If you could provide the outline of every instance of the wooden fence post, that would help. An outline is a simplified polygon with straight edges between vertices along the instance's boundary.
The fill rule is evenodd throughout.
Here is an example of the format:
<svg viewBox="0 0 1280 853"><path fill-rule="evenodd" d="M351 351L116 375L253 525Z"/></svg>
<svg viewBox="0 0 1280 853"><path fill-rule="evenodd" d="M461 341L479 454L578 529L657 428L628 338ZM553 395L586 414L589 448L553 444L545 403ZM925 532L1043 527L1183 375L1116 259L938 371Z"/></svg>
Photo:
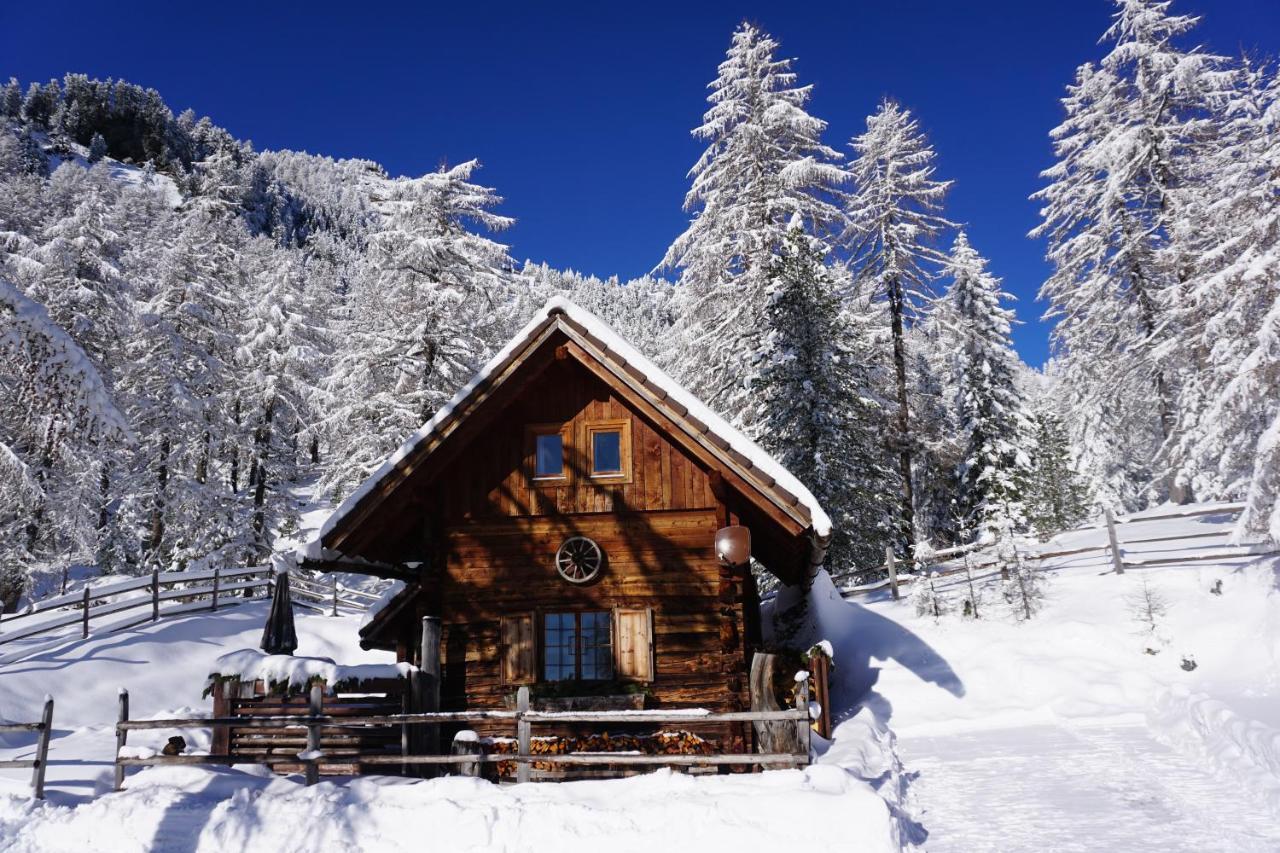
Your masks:
<svg viewBox="0 0 1280 853"><path fill-rule="evenodd" d="M83 594L83 609L82 632L82 638L87 638L89 634L89 620L90 598L90 588L87 584Z"/></svg>
<svg viewBox="0 0 1280 853"><path fill-rule="evenodd" d="M152 579L151 588L152 598L151 602L152 606L152 621L158 621L159 617L159 606L160 602L159 593L159 571L157 567L152 570Z"/></svg>
<svg viewBox="0 0 1280 853"><path fill-rule="evenodd" d="M516 712L517 743L518 747L517 782L523 783L531 780L531 766L528 759L531 754L531 725L525 716L529 713L530 698L528 686L520 686L517 691Z"/></svg>
<svg viewBox="0 0 1280 853"><path fill-rule="evenodd" d="M796 721L797 755L803 755L805 764L809 764L811 744L811 721L809 711L809 678L805 677L798 685L795 696L796 709L803 712L803 717Z"/></svg>
<svg viewBox="0 0 1280 853"><path fill-rule="evenodd" d="M116 746L114 780L114 787L116 791L122 790L125 774L125 767L119 761L120 750L127 744L127 730L120 728L120 724L128 722L129 718L129 695L127 689L120 688L118 696L118 722L116 734Z"/></svg>
<svg viewBox="0 0 1280 853"><path fill-rule="evenodd" d="M211 609L216 612L218 609L219 585L220 577L220 567L215 565L214 570L212 589L212 605Z"/></svg>
<svg viewBox="0 0 1280 853"><path fill-rule="evenodd" d="M333 594L333 611L328 615L333 616L338 616L338 575L331 575L329 579Z"/></svg>
<svg viewBox="0 0 1280 853"><path fill-rule="evenodd" d="M1114 516L1109 507L1105 511L1105 517L1108 534L1110 550L1114 569L1117 574L1124 574L1123 556L1120 549Z"/></svg>
<svg viewBox="0 0 1280 853"><path fill-rule="evenodd" d="M320 750L321 742L320 726L314 722L310 722L307 727L307 744L306 748L308 756L305 768L305 782L307 786L315 785L318 781L318 759L317 754ZM317 718L322 712L323 685L315 684L311 687L309 699L309 715Z"/></svg>
<svg viewBox="0 0 1280 853"><path fill-rule="evenodd" d="M44 785L48 760L48 750L51 733L54 701L51 696L46 695L41 721L37 746L37 754L33 769L32 784L34 796L38 799L44 799Z"/></svg>
<svg viewBox="0 0 1280 853"><path fill-rule="evenodd" d="M899 600L900 596L896 568L894 551L892 546L886 546L886 563L893 600Z"/></svg>

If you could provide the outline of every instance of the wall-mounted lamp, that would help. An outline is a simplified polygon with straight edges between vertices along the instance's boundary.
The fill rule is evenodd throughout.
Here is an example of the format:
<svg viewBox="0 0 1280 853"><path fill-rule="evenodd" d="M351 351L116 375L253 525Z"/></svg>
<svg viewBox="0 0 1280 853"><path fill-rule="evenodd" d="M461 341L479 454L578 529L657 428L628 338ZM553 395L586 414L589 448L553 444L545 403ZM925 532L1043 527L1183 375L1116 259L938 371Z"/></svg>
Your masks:
<svg viewBox="0 0 1280 853"><path fill-rule="evenodd" d="M724 564L732 566L740 566L748 563L751 555L751 534L748 528L738 525L720 528L715 535L715 548L718 559Z"/></svg>

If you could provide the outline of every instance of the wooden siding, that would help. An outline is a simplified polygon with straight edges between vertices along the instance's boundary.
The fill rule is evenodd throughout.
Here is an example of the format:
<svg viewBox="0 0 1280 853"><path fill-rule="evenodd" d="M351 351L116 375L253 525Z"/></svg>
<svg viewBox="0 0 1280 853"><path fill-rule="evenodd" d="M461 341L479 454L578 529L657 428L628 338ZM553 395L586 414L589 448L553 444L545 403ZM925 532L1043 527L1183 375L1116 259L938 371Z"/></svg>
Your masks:
<svg viewBox="0 0 1280 853"><path fill-rule="evenodd" d="M453 461L437 479L439 508L449 521L477 518L655 510L709 509L717 505L706 470L659 432L656 426L630 409L613 391L574 360L558 360L533 380L501 418ZM623 483L591 478L587 431L588 423L626 418L631 420L631 481ZM567 475L562 481L533 480L529 475L532 468L526 425L568 423Z"/></svg>

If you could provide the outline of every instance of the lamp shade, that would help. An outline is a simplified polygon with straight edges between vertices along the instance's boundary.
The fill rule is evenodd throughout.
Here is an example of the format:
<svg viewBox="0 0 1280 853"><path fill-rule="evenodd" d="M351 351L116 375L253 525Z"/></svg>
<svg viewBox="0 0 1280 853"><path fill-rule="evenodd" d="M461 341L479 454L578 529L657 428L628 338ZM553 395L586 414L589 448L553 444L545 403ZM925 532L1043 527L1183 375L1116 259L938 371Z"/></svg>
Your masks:
<svg viewBox="0 0 1280 853"><path fill-rule="evenodd" d="M742 565L749 562L751 554L751 534L748 528L738 525L720 528L715 535L715 548L718 559L723 563L734 566Z"/></svg>

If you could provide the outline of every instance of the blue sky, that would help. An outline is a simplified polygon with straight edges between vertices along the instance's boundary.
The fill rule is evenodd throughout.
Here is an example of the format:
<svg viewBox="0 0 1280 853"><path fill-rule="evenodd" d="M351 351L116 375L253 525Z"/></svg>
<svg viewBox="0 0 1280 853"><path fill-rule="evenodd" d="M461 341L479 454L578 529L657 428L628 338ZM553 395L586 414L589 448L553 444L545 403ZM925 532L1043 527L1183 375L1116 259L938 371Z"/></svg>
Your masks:
<svg viewBox="0 0 1280 853"><path fill-rule="evenodd" d="M190 107L257 145L376 160L396 174L415 174L477 156L485 165L479 177L506 196L504 211L520 220L507 237L514 255L599 275L637 276L653 267L688 218L681 210L688 169L700 151L689 135L705 107L704 96L737 22L749 18L776 36L804 82L816 85L811 110L831 123L826 142L843 150L882 96L892 94L917 113L939 152L939 176L956 180L947 215L967 225L972 240L1019 300L1018 349L1032 365L1044 360L1048 331L1034 294L1046 274L1042 245L1024 236L1036 222L1036 207L1026 197L1039 186L1038 172L1052 161L1046 132L1059 120L1058 99L1078 64L1101 55L1097 43L1111 12L1108 0L954 2L947 0L811 3L548 4L542 3L360 4L308 3L97 3L5 3L0 9L0 76L43 80L72 70L156 87L176 111ZM1279 0L1176 0L1175 9L1204 15L1196 40L1220 52L1280 53Z"/></svg>

